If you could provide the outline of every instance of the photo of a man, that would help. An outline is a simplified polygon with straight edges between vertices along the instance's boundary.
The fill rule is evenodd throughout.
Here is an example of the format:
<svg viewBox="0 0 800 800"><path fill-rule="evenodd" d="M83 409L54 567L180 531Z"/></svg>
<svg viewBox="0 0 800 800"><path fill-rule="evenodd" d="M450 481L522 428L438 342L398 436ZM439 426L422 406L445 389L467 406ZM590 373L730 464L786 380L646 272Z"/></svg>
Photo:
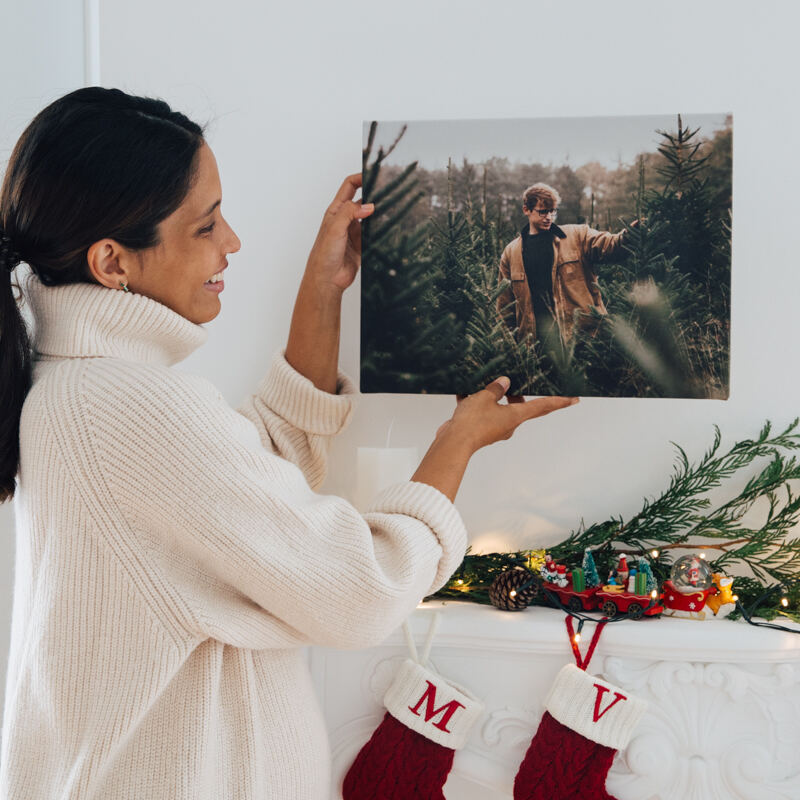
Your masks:
<svg viewBox="0 0 800 800"><path fill-rule="evenodd" d="M470 394L502 374L511 379L510 395L574 395L590 397L670 397L726 399L729 391L731 277L732 115L694 114L690 121L678 114L671 116L365 123L362 159L363 199L376 205L374 214L362 223L361 314L361 392Z"/></svg>

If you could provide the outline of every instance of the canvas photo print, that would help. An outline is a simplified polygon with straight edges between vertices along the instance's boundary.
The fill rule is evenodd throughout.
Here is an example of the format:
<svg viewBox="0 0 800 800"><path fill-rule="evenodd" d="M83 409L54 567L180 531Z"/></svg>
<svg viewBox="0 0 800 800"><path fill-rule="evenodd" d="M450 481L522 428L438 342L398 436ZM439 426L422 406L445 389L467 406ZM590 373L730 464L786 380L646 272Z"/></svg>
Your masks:
<svg viewBox="0 0 800 800"><path fill-rule="evenodd" d="M560 119L364 122L362 199L376 204L375 214L362 222L361 335L361 392L470 394L504 373L512 379L509 394L727 399L729 393L731 252L732 116L725 113Z"/></svg>

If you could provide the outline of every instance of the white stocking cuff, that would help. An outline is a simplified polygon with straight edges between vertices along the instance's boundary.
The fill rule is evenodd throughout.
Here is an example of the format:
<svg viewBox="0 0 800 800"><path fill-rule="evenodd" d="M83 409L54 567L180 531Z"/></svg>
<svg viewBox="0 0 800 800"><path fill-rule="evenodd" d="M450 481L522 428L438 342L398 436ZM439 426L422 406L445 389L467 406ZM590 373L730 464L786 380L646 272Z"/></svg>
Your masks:
<svg viewBox="0 0 800 800"><path fill-rule="evenodd" d="M545 703L546 710L559 722L594 742L619 750L626 747L637 724L647 708L646 702L599 678L588 674L571 663L561 669L552 687Z"/></svg>
<svg viewBox="0 0 800 800"><path fill-rule="evenodd" d="M465 689L447 680L410 659L406 658L385 696L384 703L389 713L404 725L442 746L456 750L465 746L471 727L483 711L483 704Z"/></svg>

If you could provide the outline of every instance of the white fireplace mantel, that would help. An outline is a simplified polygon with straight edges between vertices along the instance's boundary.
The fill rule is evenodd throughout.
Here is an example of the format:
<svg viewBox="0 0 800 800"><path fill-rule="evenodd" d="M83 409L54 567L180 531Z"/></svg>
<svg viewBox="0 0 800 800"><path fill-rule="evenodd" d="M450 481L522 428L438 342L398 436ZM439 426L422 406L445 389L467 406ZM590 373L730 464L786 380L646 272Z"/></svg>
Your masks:
<svg viewBox="0 0 800 800"><path fill-rule="evenodd" d="M625 752L618 754L608 778L608 790L620 800L798 800L800 796L800 636L725 620L700 621L663 618L612 623L604 630L588 670L650 702L649 708ZM515 774L543 713L543 700L558 670L572 659L562 612L538 607L509 613L473 603L436 601L422 604L408 620L420 649L434 611L441 611L430 659L433 668L482 699L486 707L465 748L457 752L444 792L447 798L510 800ZM383 718L382 698L402 660L408 655L403 630L397 630L379 647L358 651L311 648L310 665L331 735L335 799L341 798L340 785L351 762ZM587 622L583 634L583 651L595 625Z"/></svg>

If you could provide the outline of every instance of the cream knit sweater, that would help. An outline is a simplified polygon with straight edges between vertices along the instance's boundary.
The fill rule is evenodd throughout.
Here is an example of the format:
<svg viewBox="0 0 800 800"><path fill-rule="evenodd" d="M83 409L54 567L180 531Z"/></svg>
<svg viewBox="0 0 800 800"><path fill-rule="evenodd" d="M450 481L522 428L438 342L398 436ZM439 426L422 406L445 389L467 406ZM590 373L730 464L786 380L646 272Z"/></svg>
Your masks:
<svg viewBox="0 0 800 800"><path fill-rule="evenodd" d="M330 776L327 735L310 679L304 644L359 648L380 643L426 595L440 588L464 556L467 533L452 503L430 486L410 481L384 490L364 517L343 499L315 493L325 474L328 443L347 423L352 413L352 384L341 374L336 396L320 391L277 355L256 392L235 412L209 381L173 368L207 339L207 331L151 299L89 284L48 288L32 277L25 290L36 320L34 384L22 410L20 479L15 502L17 540L12 628L3 724L0 798L11 800L229 800L328 800Z"/></svg>

